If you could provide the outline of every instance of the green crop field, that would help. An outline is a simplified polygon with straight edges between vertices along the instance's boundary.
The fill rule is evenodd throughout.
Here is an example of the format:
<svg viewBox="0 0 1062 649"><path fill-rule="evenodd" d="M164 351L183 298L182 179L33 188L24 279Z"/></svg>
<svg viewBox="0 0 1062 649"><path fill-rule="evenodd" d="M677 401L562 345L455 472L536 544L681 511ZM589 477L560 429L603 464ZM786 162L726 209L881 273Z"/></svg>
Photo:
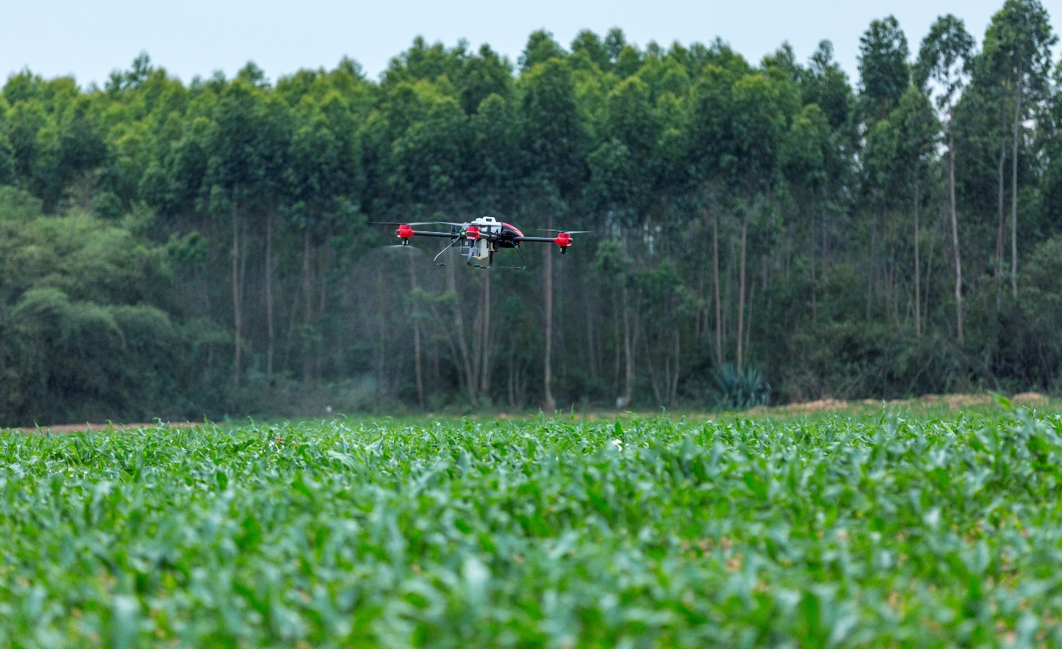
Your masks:
<svg viewBox="0 0 1062 649"><path fill-rule="evenodd" d="M846 412L805 417L644 418L592 421L557 419L404 422L343 420L287 425L210 426L185 430L160 428L72 435L0 434L0 647L429 647L1062 646L1062 415L985 406L970 412Z"/></svg>

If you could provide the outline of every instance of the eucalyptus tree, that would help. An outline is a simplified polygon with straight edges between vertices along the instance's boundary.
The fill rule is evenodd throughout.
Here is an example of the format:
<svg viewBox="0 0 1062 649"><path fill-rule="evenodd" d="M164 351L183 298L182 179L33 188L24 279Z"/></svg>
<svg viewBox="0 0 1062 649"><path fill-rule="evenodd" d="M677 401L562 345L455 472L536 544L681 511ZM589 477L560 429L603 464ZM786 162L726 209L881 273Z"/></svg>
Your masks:
<svg viewBox="0 0 1062 649"><path fill-rule="evenodd" d="M764 212L771 209L770 196L776 185L778 173L779 150L787 124L787 118L781 100L783 95L778 86L763 75L753 74L740 78L733 84L730 123L724 140L723 173L726 183L743 197L740 243L736 364L739 370L743 367L745 342L747 241L750 218L756 212Z"/></svg>
<svg viewBox="0 0 1062 649"><path fill-rule="evenodd" d="M15 158L15 182L41 198L46 212L61 210L64 190L107 161L110 152L94 111L92 98L82 94L71 76L46 81L26 71L13 76L5 86L4 97L11 107L7 112L7 136Z"/></svg>
<svg viewBox="0 0 1062 649"><path fill-rule="evenodd" d="M288 198L288 187L284 177L291 165L289 158L295 123L289 106L275 93L266 93L259 107L256 147L259 161L256 171L254 204L256 220L264 240L264 253L262 263L265 310L264 319L266 327L266 376L270 382L273 378L276 341L275 294L275 259L274 242L277 217ZM323 102L322 108L327 112L327 102Z"/></svg>
<svg viewBox="0 0 1062 649"><path fill-rule="evenodd" d="M480 47L478 54L468 56L464 59L453 80L458 89L461 107L469 114L476 113L484 100L491 95L497 95L507 100L511 97L513 87L512 66L508 59L502 57L485 44Z"/></svg>
<svg viewBox="0 0 1062 649"><path fill-rule="evenodd" d="M724 362L722 303L720 287L719 243L719 216L720 194L724 189L724 157L728 155L726 145L729 128L727 117L732 109L732 89L735 75L730 70L714 65L707 65L693 89L693 107L690 123L689 140L690 162L695 181L702 186L712 210L713 251L712 258L715 316L715 349L717 369L722 369Z"/></svg>
<svg viewBox="0 0 1062 649"><path fill-rule="evenodd" d="M44 105L40 100L34 97L23 98L21 93L6 93L19 98L15 101L8 100L11 104L6 113L6 136L10 145L13 159L12 180L16 185L39 194L39 189L35 181L37 170L38 160L43 154L37 135L48 125L48 114Z"/></svg>
<svg viewBox="0 0 1062 649"><path fill-rule="evenodd" d="M567 62L557 56L558 49L548 45L534 34L521 60L523 66L538 59L544 51L550 52L549 58L531 68L520 78L520 94L521 145L527 166L525 181L529 198L538 194L532 201L536 206L544 204L546 228L552 227L554 212L573 203L584 181L587 135L577 102L574 83ZM553 332L553 250L544 245L543 287L545 295L544 404L546 410L551 411L557 406L551 389L551 371Z"/></svg>
<svg viewBox="0 0 1062 649"><path fill-rule="evenodd" d="M903 102L913 90L901 97L900 105L892 111L888 119L878 120L873 123L866 134L861 163L863 174L862 190L873 214L871 237L870 260L866 307L866 317L868 321L872 316L875 296L885 296L886 316L894 315L894 280L897 263L895 249L897 236L896 227L896 214L903 208L905 196L911 188L910 177L912 161L905 158L904 152L905 122L904 113L909 112ZM881 241L885 241L887 254L884 260L878 260L877 255Z"/></svg>
<svg viewBox="0 0 1062 649"><path fill-rule="evenodd" d="M950 14L937 18L922 42L916 67L916 85L932 92L926 85L931 82L937 86L935 102L940 113L948 148L948 197L955 265L955 288L957 336L960 345L964 340L962 294L962 270L955 187L955 169L956 147L952 123L958 96L968 80L974 43L973 39L966 31L962 20Z"/></svg>
<svg viewBox="0 0 1062 649"><path fill-rule="evenodd" d="M835 130L840 129L849 122L853 107L853 95L847 76L833 57L833 47L830 41L822 40L812 54L806 67L801 68L798 80L804 104L817 104L828 120L831 128Z"/></svg>
<svg viewBox="0 0 1062 649"><path fill-rule="evenodd" d="M809 104L817 105L828 124L827 142L822 142L823 182L819 192L820 208L821 276L828 279L831 243L841 219L835 218L846 213L850 200L854 166L853 157L858 148L856 99L847 76L833 57L833 48L830 41L821 41L806 65L799 69L798 84L805 110Z"/></svg>
<svg viewBox="0 0 1062 649"><path fill-rule="evenodd" d="M422 36L417 36L409 49L392 58L383 74L381 84L382 89L387 90L401 83L413 83L423 80L434 82L444 77L452 80L458 76L468 54L466 50L467 44L463 41L459 42L455 48L449 49L439 42L429 45Z"/></svg>
<svg viewBox="0 0 1062 649"><path fill-rule="evenodd" d="M527 43L518 61L521 71L528 72L537 65L556 59L561 60L568 56L563 48L554 38L551 32L544 30L537 30L530 35Z"/></svg>
<svg viewBox="0 0 1062 649"><path fill-rule="evenodd" d="M606 121L601 127L603 141L587 156L590 178L585 190L588 203L603 215L603 231L620 232L620 238L640 250L651 244L649 232L651 223L650 211L656 198L657 146L661 125L651 103L648 86L637 77L630 77L620 82L608 95ZM639 330L643 322L633 310L626 277L607 278L612 285L618 285L620 296L618 303L613 302L613 308L622 311L625 372L623 402L630 403L635 377L635 357ZM604 264L600 270L616 271L626 265ZM630 250L625 250L624 258L631 258Z"/></svg>
<svg viewBox="0 0 1062 649"><path fill-rule="evenodd" d="M627 46L627 42L625 34L619 27L613 27L607 33L604 40L604 46L608 56L610 64L616 63L623 49Z"/></svg>
<svg viewBox="0 0 1062 649"><path fill-rule="evenodd" d="M636 76L621 81L609 94L607 100L607 121L605 125L605 135L611 143L620 145L629 157L628 167L632 176L626 189L627 195L621 215L622 224L628 232L638 231L648 218L656 177L656 148L662 125L658 120L652 105L649 86Z"/></svg>
<svg viewBox="0 0 1062 649"><path fill-rule="evenodd" d="M970 81L956 104L950 125L956 141L956 195L957 211L971 216L971 226L980 221L993 222L994 246L989 254L997 312L1002 304L1002 286L1007 279L1005 235L1006 213L1006 168L1009 114L1004 87L991 61L980 51L971 58ZM967 256L977 252L967 250Z"/></svg>
<svg viewBox="0 0 1062 649"><path fill-rule="evenodd" d="M858 61L861 97L865 119L870 121L887 118L888 114L898 103L910 83L909 55L908 42L895 17L891 15L881 20L874 20L860 39Z"/></svg>
<svg viewBox="0 0 1062 649"><path fill-rule="evenodd" d="M913 273L915 288L912 304L915 317L915 335L922 336L921 305L917 297L921 294L920 221L925 176L937 138L938 123L927 98L913 85L907 91L887 119L875 121L867 135L862 157L863 189L877 216L883 217L883 239L887 240L889 253L885 261L885 275L877 286L884 288L887 315L900 322L900 291L896 291L897 277L902 277L903 262L896 254L896 248L904 243L903 228L897 228L897 215L903 215L909 203L913 215L912 240ZM867 303L867 319L872 315L873 285L869 285ZM872 263L872 273L880 270L876 263Z"/></svg>
<svg viewBox="0 0 1062 649"><path fill-rule="evenodd" d="M322 242L326 245L339 224L340 218L348 212L350 204L358 202L358 152L355 121L344 98L334 91L317 100L305 95L293 109L294 127L287 154L289 162L283 176L286 186L287 203L285 207L291 226L302 234L302 249L301 253L303 313L302 346L302 377L304 382L309 382L315 369L310 332L323 314L328 278L319 250Z"/></svg>
<svg viewBox="0 0 1062 649"><path fill-rule="evenodd" d="M1057 40L1051 29L1048 13L1038 0L1007 0L1002 9L994 15L987 31L983 48L986 60L1012 99L1013 111L1011 142L1012 151L1011 196L1011 277L1013 297L1018 298L1017 253L1018 172L1020 129L1030 102L1023 105L1023 99L1039 100L1048 87L1052 61L1050 48Z"/></svg>
<svg viewBox="0 0 1062 649"><path fill-rule="evenodd" d="M1040 139L1046 159L1040 189L1041 212L1043 225L1048 232L1056 233L1062 230L1062 61L1055 67L1052 86L1052 92L1046 105L1041 127L1043 132Z"/></svg>
<svg viewBox="0 0 1062 649"><path fill-rule="evenodd" d="M885 125L878 127L877 122L886 120L910 85L909 52L907 39L894 16L890 15L884 19L873 21L861 38L858 59L858 67L860 75L860 99L863 133L869 147L871 138L877 137L879 152L889 149L881 144L891 136ZM867 318L870 319L875 277L878 272L877 257L879 244L878 237L878 217L885 212L884 170L889 166L882 163L892 157L887 155L878 155L876 164L867 168L867 178L871 180L869 191L871 216L870 263L868 269Z"/></svg>
<svg viewBox="0 0 1062 649"><path fill-rule="evenodd" d="M234 384L239 385L243 362L242 353L244 344L243 309L248 237L246 218L273 212L270 205L281 191L278 181L281 177L286 153L287 126L284 122L284 108L255 84L261 81L254 69L249 67L244 78L237 78L222 91L213 113L214 124L205 147L208 157L205 182L210 189L210 210L216 213L229 211L232 228L232 295L234 332Z"/></svg>
<svg viewBox="0 0 1062 649"><path fill-rule="evenodd" d="M517 187L521 179L522 167L518 116L513 105L502 94L493 93L482 100L469 120L469 147L466 168L469 205L481 213L503 214L512 211L520 197ZM493 359L492 299L491 294L492 273L482 273L483 288L482 313L483 321L477 343L480 361L479 378L481 395L488 396Z"/></svg>
<svg viewBox="0 0 1062 649"><path fill-rule="evenodd" d="M466 114L458 100L441 85L430 85L422 82L414 86L399 87L393 95L387 118L393 131L389 142L390 172L389 184L395 208L422 214L461 214L483 205L476 193L483 188L484 167L490 165L481 154L488 154L476 146L476 134L472 126L486 126L487 119L504 117L488 107L484 116ZM472 322L466 322L467 301L459 298L458 280L452 264L448 264L445 272L453 325L443 327L443 336L450 349L460 382L471 404L478 405L484 388L483 371L489 371L490 314L488 309L478 310ZM484 284L484 293L490 288Z"/></svg>
<svg viewBox="0 0 1062 649"><path fill-rule="evenodd" d="M611 68L612 61L612 57L605 43L597 34L590 30L582 30L575 37L570 45L570 50L573 55L584 53L601 71L606 72Z"/></svg>
<svg viewBox="0 0 1062 649"><path fill-rule="evenodd" d="M15 178L15 168L16 162L15 153L7 133L8 127L6 119L6 113L9 107L2 94L0 94L0 185L10 185L14 184Z"/></svg>
<svg viewBox="0 0 1062 649"><path fill-rule="evenodd" d="M140 190L146 176L158 176L159 167L149 172L150 166L161 164L169 148L181 137L182 125L189 110L191 94L179 80L169 75L165 69L152 66L145 54L135 60L131 69L119 75L124 79L120 90L92 96L101 114L96 117L111 154L101 170L98 186L101 198L106 194L112 199L119 199L121 209L129 210L141 199Z"/></svg>
<svg viewBox="0 0 1062 649"><path fill-rule="evenodd" d="M913 210L914 298L915 333L917 337L922 337L920 231L920 214L923 197L924 182L934 156L934 149L938 142L940 124L927 97L915 87L911 87L901 99L899 105L890 116L889 124L896 131L895 148L901 184L910 192ZM960 301L958 322L958 341L962 345L963 339ZM958 248L958 240L955 234L955 222L953 217L953 242Z"/></svg>
<svg viewBox="0 0 1062 649"><path fill-rule="evenodd" d="M793 118L779 151L779 163L790 192L795 197L799 216L806 221L806 230L799 221L790 233L790 242L795 248L807 250L810 260L812 295L812 320L817 318L818 292L816 277L816 249L817 243L816 216L825 206L825 193L829 179L827 166L833 144L828 118L817 103L809 103ZM806 246L800 239L801 235L807 235Z"/></svg>

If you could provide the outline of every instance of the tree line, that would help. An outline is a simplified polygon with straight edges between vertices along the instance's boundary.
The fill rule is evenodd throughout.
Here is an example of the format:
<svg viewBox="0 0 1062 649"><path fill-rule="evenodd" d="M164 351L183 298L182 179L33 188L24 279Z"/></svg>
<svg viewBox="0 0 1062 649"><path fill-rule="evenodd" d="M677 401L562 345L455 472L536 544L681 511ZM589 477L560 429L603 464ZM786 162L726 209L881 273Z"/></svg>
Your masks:
<svg viewBox="0 0 1062 649"><path fill-rule="evenodd" d="M331 70L302 70L272 82L251 62L230 79L220 73L184 84L143 55L100 87L23 71L7 78L0 100L0 424L26 424L78 419L318 414L334 410L715 407L822 398L882 398L973 389L1060 391L1062 343L1062 67L1051 58L1056 38L1039 0L1006 0L978 44L957 16L941 16L916 47L893 17L873 21L860 40L859 79L848 79L826 40L802 63L787 44L753 64L723 42L636 46L617 28L603 36L583 30L566 48L545 31L534 32L515 64L492 49L415 41L374 81L348 58ZM562 258L552 246L523 247L528 270L475 271L453 257L444 268L430 262L441 246L414 238L414 248L393 248L394 231L375 221L461 221L488 214L522 228L589 229Z"/></svg>

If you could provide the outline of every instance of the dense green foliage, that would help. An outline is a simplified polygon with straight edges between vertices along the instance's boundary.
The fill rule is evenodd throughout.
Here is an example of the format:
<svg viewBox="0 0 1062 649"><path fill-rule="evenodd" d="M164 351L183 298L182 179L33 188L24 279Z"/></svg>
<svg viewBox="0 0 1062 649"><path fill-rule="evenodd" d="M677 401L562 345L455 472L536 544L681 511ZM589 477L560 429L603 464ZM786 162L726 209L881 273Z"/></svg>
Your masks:
<svg viewBox="0 0 1062 649"><path fill-rule="evenodd" d="M0 644L25 649L91 646L551 647L570 646L1060 646L1062 510L1057 496L1062 480L1062 417L987 409L965 414L829 416L783 420L733 418L709 422L660 419L580 422L558 419L411 424L347 421L234 428L156 429L61 436L4 434L0 440Z"/></svg>
<svg viewBox="0 0 1062 649"><path fill-rule="evenodd" d="M319 413L325 408L469 408L706 406L729 399L714 389L725 365L761 373L774 401L897 396L984 388L1006 391L1062 389L1062 334L1057 250L1062 243L1062 67L1052 64L1053 33L1039 0L1006 0L977 46L959 18L944 15L918 43L891 17L873 22L860 40L859 80L848 80L825 40L805 65L786 46L755 64L721 42L635 46L618 30L580 33L567 49L542 30L533 34L515 65L490 49L414 42L374 81L347 59L332 70L302 70L271 82L252 62L236 75L180 82L143 55L100 88L23 72L9 76L0 93L0 186L0 341L0 423L30 423L84 418ZM527 228L593 229L563 258L545 247L524 250L530 270L484 272L429 265L438 243L415 240L425 251L385 250L392 232L369 221L469 219L486 213Z"/></svg>

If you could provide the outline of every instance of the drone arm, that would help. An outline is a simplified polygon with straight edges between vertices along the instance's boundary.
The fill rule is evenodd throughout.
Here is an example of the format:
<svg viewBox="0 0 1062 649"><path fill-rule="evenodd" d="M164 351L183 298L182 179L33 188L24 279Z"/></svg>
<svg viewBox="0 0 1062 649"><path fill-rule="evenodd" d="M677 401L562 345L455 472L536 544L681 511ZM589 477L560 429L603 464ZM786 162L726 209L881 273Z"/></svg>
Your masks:
<svg viewBox="0 0 1062 649"><path fill-rule="evenodd" d="M517 237L516 240L520 242L524 241L537 242L543 242L554 243L559 246L562 255L567 252L568 247L572 245L572 239L569 233L565 232L560 232L555 238L541 237Z"/></svg>
<svg viewBox="0 0 1062 649"><path fill-rule="evenodd" d="M411 233L416 236L434 237L443 238L456 238L456 235L448 232L426 231L420 231L412 230Z"/></svg>
<svg viewBox="0 0 1062 649"><path fill-rule="evenodd" d="M411 238L417 235L428 237L446 238L457 239L454 233L449 233L433 231L419 231L413 230L410 226L403 224L395 232L396 236L401 239L403 245L408 245Z"/></svg>

